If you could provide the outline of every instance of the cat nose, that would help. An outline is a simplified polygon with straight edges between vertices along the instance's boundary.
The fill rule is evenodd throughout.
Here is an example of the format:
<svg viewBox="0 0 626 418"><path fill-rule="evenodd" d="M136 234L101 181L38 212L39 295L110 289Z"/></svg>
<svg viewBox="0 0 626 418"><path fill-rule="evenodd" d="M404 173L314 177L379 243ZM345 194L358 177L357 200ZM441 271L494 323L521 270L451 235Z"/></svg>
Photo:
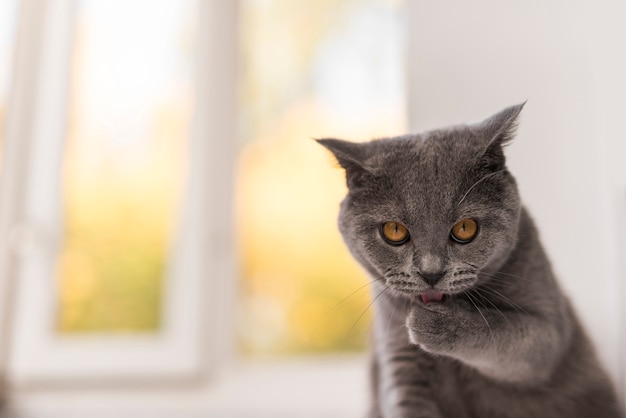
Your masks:
<svg viewBox="0 0 626 418"><path fill-rule="evenodd" d="M445 274L446 270L444 260L435 254L427 253L418 258L417 259L415 265L416 270L426 283L432 286L438 283Z"/></svg>
<svg viewBox="0 0 626 418"><path fill-rule="evenodd" d="M420 276L423 278L426 283L432 286L433 286L438 283L445 274L445 271L435 271L431 272L420 272Z"/></svg>

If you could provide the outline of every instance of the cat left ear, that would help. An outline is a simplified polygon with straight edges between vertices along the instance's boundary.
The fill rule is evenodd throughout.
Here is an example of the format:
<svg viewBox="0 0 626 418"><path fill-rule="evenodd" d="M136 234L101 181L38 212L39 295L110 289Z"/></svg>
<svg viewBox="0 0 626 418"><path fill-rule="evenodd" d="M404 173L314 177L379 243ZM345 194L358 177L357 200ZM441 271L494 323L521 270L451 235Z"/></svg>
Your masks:
<svg viewBox="0 0 626 418"><path fill-rule="evenodd" d="M526 102L506 108L479 124L482 138L487 141L483 157L483 162L490 170L495 171L503 169L505 164L505 159L503 147L509 144L514 137L518 122L519 116Z"/></svg>
<svg viewBox="0 0 626 418"><path fill-rule="evenodd" d="M367 170L364 168L365 154L364 144L357 143L335 139L316 139L317 142L332 152L340 165L346 170L346 180L349 188L354 188L360 186L367 175Z"/></svg>

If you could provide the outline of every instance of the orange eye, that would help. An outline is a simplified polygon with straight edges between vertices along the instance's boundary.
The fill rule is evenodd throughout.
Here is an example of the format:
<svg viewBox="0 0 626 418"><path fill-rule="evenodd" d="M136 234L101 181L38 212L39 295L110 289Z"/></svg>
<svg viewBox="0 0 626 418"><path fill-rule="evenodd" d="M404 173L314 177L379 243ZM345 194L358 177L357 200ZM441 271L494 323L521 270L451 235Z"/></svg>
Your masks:
<svg viewBox="0 0 626 418"><path fill-rule="evenodd" d="M452 239L457 242L463 244L468 243L473 240L476 235L478 231L478 226L477 222L472 219L467 218L462 220L458 222L452 227L451 234Z"/></svg>
<svg viewBox="0 0 626 418"><path fill-rule="evenodd" d="M400 245L408 241L409 237L409 232L407 228L403 225L399 223L395 222L388 222L382 225L382 235L386 242L392 245Z"/></svg>

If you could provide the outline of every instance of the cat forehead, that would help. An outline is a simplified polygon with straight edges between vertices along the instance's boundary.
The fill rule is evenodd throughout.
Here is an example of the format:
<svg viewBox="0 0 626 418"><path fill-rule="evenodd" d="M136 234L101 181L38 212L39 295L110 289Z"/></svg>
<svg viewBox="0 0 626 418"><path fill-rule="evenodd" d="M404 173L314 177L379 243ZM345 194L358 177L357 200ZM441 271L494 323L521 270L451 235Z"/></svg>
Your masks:
<svg viewBox="0 0 626 418"><path fill-rule="evenodd" d="M447 130L426 133L409 137L398 137L373 141L369 157L365 164L378 180L368 184L372 187L366 196L372 204L382 205L389 217L397 212L411 217L418 216L425 216L432 220L441 217L446 218L450 211L454 209L465 189L473 166L477 163L479 154L471 142L471 133L466 130Z"/></svg>
<svg viewBox="0 0 626 418"><path fill-rule="evenodd" d="M372 141L369 156L365 165L382 174L396 171L412 175L408 177L429 177L435 175L442 176L465 171L475 162L481 151L475 139L476 134L468 127L458 127L453 129L434 131L412 136L397 137Z"/></svg>
<svg viewBox="0 0 626 418"><path fill-rule="evenodd" d="M346 169L348 186L357 184L359 178L358 171L365 171L371 173L377 169L410 168L416 163L426 165L436 163L437 166L457 168L464 162L471 161L478 155L486 156L490 167L500 170L504 165L502 147L508 144L513 137L517 123L517 118L524 105L523 103L505 109L478 124L463 125L412 136L397 137L372 141L364 144L354 143L337 139L327 138L316 140L332 152L341 166Z"/></svg>

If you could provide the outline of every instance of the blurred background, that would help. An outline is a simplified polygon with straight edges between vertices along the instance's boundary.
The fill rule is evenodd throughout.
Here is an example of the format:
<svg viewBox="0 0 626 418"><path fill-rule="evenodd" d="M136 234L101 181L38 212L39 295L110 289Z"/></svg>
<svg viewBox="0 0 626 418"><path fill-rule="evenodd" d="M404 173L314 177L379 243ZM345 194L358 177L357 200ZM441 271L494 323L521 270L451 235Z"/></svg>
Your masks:
<svg viewBox="0 0 626 418"><path fill-rule="evenodd" d="M1 0L0 19L0 369L9 389L12 416L337 417L361 416L367 404L366 357L372 311L367 278L347 252L335 225L339 203L346 191L342 170L312 138L337 137L358 141L480 120L509 105L526 100L518 137L507 153L524 199L536 219L555 268L598 347L599 355L623 394L626 367L624 290L626 169L621 160L626 151L622 122L626 61L621 43L626 7L610 1L492 2L381 0L290 1L286 0L112 0Z"/></svg>

